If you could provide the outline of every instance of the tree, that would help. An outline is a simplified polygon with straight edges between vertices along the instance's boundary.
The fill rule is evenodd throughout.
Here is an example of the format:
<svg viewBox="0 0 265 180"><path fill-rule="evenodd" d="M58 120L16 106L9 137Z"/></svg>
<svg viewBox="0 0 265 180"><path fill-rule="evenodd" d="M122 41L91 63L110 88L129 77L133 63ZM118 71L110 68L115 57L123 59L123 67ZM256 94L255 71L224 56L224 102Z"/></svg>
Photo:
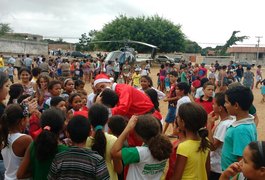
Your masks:
<svg viewBox="0 0 265 180"><path fill-rule="evenodd" d="M96 34L97 34L97 31L96 30L92 30L87 34L85 33L81 34L81 38L79 38L79 43L76 44L76 50L79 51L85 51L94 50L95 46L95 44L90 44L90 42L94 39Z"/></svg>
<svg viewBox="0 0 265 180"><path fill-rule="evenodd" d="M185 52L188 53L201 53L202 49L196 42L188 40L186 40L185 43Z"/></svg>
<svg viewBox="0 0 265 180"><path fill-rule="evenodd" d="M241 31L233 31L233 32L230 38L228 39L230 40L227 40L226 44L222 47L220 51L220 55L224 56L225 54L226 56L226 52L229 47L233 45L236 45L237 42L243 42L243 40L250 38L247 36L237 36L235 35Z"/></svg>
<svg viewBox="0 0 265 180"><path fill-rule="evenodd" d="M175 25L171 22L156 15L151 17L147 17L143 16L134 18L132 17L129 18L124 15L120 15L119 17L116 17L116 19L105 25L101 31L94 33L93 41L103 41L132 40L145 42L151 44L158 46L161 52L173 52L175 51L180 52L184 52L185 48L185 36L181 29L181 25ZM109 51L116 50L123 46L124 44L115 42L111 43L101 43L94 45L97 47ZM134 44L128 44L139 52L151 52L152 48L146 46ZM86 44L82 41L89 42L85 36L81 36L79 45Z"/></svg>
<svg viewBox="0 0 265 180"><path fill-rule="evenodd" d="M8 33L13 32L12 28L8 25L10 24L4 23L0 23L0 36L3 36L7 34Z"/></svg>

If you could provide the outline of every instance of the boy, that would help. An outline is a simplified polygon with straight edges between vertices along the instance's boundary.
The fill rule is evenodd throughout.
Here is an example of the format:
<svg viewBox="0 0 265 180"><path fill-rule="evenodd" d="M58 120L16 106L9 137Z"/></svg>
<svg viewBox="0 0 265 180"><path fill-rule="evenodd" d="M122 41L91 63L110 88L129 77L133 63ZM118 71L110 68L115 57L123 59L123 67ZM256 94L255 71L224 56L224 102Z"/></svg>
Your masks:
<svg viewBox="0 0 265 180"><path fill-rule="evenodd" d="M163 102L168 102L168 112L165 121L165 126L163 132L164 135L166 131L170 123L171 125L172 123L172 128L176 115L176 110L177 100L178 98L176 94L176 82L178 77L178 73L175 71L173 71L169 73L170 81L171 84L170 91L167 98L163 100L165 101Z"/></svg>
<svg viewBox="0 0 265 180"><path fill-rule="evenodd" d="M11 63L10 64L9 62L8 67L6 70L7 73L9 78L13 85L14 81L14 69Z"/></svg>
<svg viewBox="0 0 265 180"><path fill-rule="evenodd" d="M185 82L181 82L177 84L176 89L176 94L179 99L178 98L176 109L176 114L178 114L178 110L180 106L181 105L185 103L191 102L191 101L188 95L190 91L190 86Z"/></svg>
<svg viewBox="0 0 265 180"><path fill-rule="evenodd" d="M227 169L232 163L240 161L242 158L244 148L251 142L257 140L257 131L253 116L249 114L249 108L251 107L253 100L253 96L252 91L248 88L243 86L239 86L227 90L225 94L225 107L230 115L235 116L236 121L232 123L232 125L228 128L225 136L224 143L222 149L221 164L222 170Z"/></svg>
<svg viewBox="0 0 265 180"><path fill-rule="evenodd" d="M44 107L44 110L48 109L51 105L52 104L50 104L52 97L60 96L62 87L61 84L61 82L56 80L51 81L48 85L48 90L51 95L51 97L46 100L43 107Z"/></svg>
<svg viewBox="0 0 265 180"><path fill-rule="evenodd" d="M136 88L139 88L140 86L140 81L141 75L139 73L141 70L141 68L137 67L136 69L135 67L135 72L132 76L132 80L131 85Z"/></svg>
<svg viewBox="0 0 265 180"><path fill-rule="evenodd" d="M109 179L109 175L104 158L100 156L97 152L90 149L85 148L87 138L90 134L90 130L91 128L88 119L82 116L74 116L69 122L67 126L67 131L69 136L72 141L72 145L67 151L57 154L52 162L50 171L48 175L47 179L51 180L54 179Z"/></svg>

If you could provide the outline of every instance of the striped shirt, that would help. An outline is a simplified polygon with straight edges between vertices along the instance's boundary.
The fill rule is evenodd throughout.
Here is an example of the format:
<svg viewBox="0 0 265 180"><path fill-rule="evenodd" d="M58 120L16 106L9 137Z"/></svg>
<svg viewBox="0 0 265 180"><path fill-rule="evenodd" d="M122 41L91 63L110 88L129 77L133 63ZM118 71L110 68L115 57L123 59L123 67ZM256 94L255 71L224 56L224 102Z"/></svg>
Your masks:
<svg viewBox="0 0 265 180"><path fill-rule="evenodd" d="M109 179L109 175L104 158L100 156L97 152L93 151L90 149L81 148L77 147L72 147L67 150L67 151L60 153L57 154L54 159L52 163L50 171L47 178L49 180L65 180L70 179L74 180L81 179L99 179L104 180Z"/></svg>

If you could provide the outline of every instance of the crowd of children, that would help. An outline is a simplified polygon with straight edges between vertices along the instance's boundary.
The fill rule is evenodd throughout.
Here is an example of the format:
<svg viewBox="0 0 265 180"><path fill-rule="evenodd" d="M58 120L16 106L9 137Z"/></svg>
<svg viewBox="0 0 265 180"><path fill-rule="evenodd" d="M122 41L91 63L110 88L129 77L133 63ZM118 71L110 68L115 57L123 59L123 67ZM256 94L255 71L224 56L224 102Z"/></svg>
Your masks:
<svg viewBox="0 0 265 180"><path fill-rule="evenodd" d="M257 131L258 119L253 102L254 97L251 90L255 82L254 75L249 67L244 73L242 67L219 66L212 64L209 69L204 65L180 64L176 66L172 64L162 64L158 76L159 88L153 87L149 61L143 67L137 66L133 67L127 62L120 65L117 61L113 62L96 61L70 62L57 60L57 72L45 72L38 67L29 68L21 67L18 72L19 82L10 85L8 106L3 103L7 95L9 87L9 79L13 83L11 76L14 69L7 70L7 74L0 72L0 137L1 145L0 178L9 179L119 179L196 179L205 180L228 179L232 178L237 179L265 179L265 143L257 140ZM261 83L261 91L265 100L265 86L260 67L257 68L256 88ZM168 102L168 111L164 121L159 109L159 99ZM85 88L86 82L91 82L93 91L89 95ZM171 123L173 132L167 136L168 128ZM172 143L169 137L178 138ZM65 77L60 80L57 76Z"/></svg>

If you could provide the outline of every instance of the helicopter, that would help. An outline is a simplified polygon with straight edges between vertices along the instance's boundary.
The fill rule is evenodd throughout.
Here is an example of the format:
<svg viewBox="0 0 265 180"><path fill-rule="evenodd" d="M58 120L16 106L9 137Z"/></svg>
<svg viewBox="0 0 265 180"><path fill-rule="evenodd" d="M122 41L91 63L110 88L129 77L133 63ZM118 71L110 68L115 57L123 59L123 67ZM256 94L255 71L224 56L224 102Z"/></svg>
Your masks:
<svg viewBox="0 0 265 180"><path fill-rule="evenodd" d="M122 64L127 60L128 60L130 64L132 64L137 61L137 50L136 52L134 48L129 47L129 44L133 43L142 45L147 46L152 48L151 59L152 59L154 59L158 48L157 46L143 42L130 40L118 40L114 41L110 40L111 41L91 41L90 43L94 44L97 43L111 43L115 42L120 43L124 43L124 47L123 47L118 50L113 51L109 52L104 60L106 62L110 61L114 61L118 58L118 62ZM146 60L150 60L150 59L146 59Z"/></svg>

